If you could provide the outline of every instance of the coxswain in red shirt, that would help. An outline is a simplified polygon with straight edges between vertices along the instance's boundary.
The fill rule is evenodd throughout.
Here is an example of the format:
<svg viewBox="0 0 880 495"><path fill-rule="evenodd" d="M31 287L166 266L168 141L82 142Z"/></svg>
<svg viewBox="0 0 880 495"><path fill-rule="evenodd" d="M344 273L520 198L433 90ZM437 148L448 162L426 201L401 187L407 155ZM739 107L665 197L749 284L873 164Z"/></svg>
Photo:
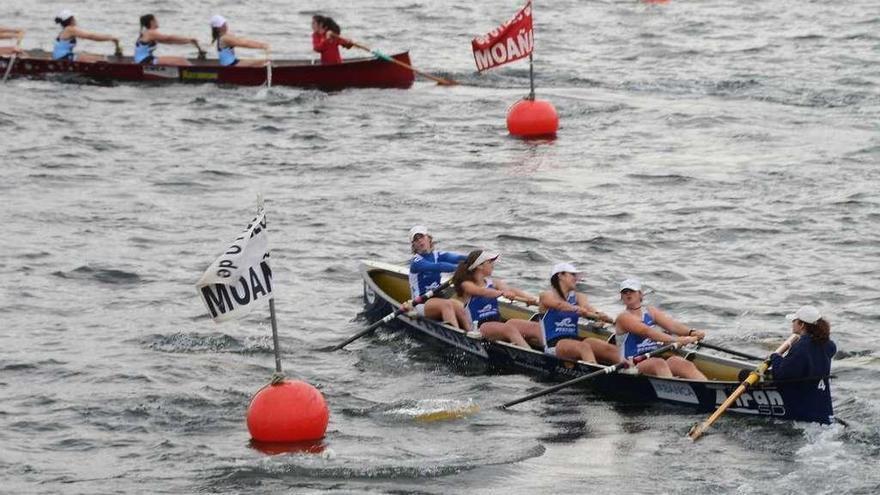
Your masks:
<svg viewBox="0 0 880 495"><path fill-rule="evenodd" d="M341 30L338 24L330 17L315 15L312 19L312 26L313 32L312 36L313 50L321 54L321 64L337 64L342 62L342 58L339 50L340 45L348 49L352 47L351 43L339 38Z"/></svg>

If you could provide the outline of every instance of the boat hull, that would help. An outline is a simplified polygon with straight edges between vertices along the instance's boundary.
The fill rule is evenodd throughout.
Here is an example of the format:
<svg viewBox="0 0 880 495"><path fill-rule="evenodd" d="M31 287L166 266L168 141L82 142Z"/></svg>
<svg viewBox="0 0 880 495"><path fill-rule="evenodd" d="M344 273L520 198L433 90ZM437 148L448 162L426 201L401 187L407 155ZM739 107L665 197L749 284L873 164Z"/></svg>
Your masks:
<svg viewBox="0 0 880 495"><path fill-rule="evenodd" d="M752 364L702 353L678 351L681 356L692 361L711 378L720 378L704 382L673 378L659 378L625 372L601 375L588 383L591 388L612 399L638 403L662 402L685 407L694 412L708 413L715 410L740 384L736 377L740 371L753 368ZM530 350L500 342L491 342L431 320L404 314L393 320L390 326L407 332L415 337L446 348L452 348L484 361L491 366L527 373L551 380L562 381L582 376L600 369L598 365L559 359L537 350ZM737 414L770 417L779 419L828 423L833 420L831 403L817 407L803 397L804 387L821 386L821 380L805 380L794 382L782 382L762 381L745 392L728 411ZM375 262L364 262L361 269L364 285L365 316L370 321L377 321L388 314L403 301L409 298L406 269ZM516 303L501 301L502 318L527 317L536 313ZM603 337L608 331L583 323L581 335Z"/></svg>
<svg viewBox="0 0 880 495"><path fill-rule="evenodd" d="M99 81L211 83L232 85L255 86L266 84L268 75L266 67L221 66L214 60L189 60L193 64L189 66L135 64L130 57L108 57L106 61L95 62L55 61L45 52L34 51L15 59L10 77L27 77L42 78L54 75L75 75ZM272 61L272 85L335 90L350 88L410 88L414 80L414 73L405 67L376 58L349 59L339 64L322 65L303 61ZM410 65L408 51L391 56L396 60L405 64ZM0 56L0 73L4 73L10 61L10 55Z"/></svg>

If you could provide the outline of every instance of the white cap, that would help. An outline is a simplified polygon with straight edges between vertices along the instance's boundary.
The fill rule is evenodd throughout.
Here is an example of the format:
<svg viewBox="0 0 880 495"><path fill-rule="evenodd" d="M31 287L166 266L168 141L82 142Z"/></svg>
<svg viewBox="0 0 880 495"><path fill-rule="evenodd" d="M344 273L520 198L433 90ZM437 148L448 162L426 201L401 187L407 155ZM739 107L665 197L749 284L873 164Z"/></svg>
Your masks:
<svg viewBox="0 0 880 495"><path fill-rule="evenodd" d="M64 9L58 13L56 17L62 21L66 21L72 17L74 17L74 13L68 9Z"/></svg>
<svg viewBox="0 0 880 495"><path fill-rule="evenodd" d="M623 281L620 285L620 290L621 292L625 290L641 291L642 286L639 280L634 278L630 278Z"/></svg>
<svg viewBox="0 0 880 495"><path fill-rule="evenodd" d="M500 253L493 251L484 250L477 258L468 268L469 271L472 271L484 262L497 259L500 255Z"/></svg>
<svg viewBox="0 0 880 495"><path fill-rule="evenodd" d="M795 313L786 315L786 318L791 321L796 320L811 324L815 323L822 317L819 311L816 307L809 305L800 307Z"/></svg>
<svg viewBox="0 0 880 495"><path fill-rule="evenodd" d="M552 268L550 273L551 279L555 275L563 272L576 274L581 273L572 264L568 263L556 263Z"/></svg>
<svg viewBox="0 0 880 495"><path fill-rule="evenodd" d="M412 242L415 236L419 234L425 235L429 235L428 228L423 225L416 225L410 229L409 234L410 242Z"/></svg>
<svg viewBox="0 0 880 495"><path fill-rule="evenodd" d="M214 15L210 20L210 24L212 28L219 28L226 24L226 20L223 16L219 15Z"/></svg>

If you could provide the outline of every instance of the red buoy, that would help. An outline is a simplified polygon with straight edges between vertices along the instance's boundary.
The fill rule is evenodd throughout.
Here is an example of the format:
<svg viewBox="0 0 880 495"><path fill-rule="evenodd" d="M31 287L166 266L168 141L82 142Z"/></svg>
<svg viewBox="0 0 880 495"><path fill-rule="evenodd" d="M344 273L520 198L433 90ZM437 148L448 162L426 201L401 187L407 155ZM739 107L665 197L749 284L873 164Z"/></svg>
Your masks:
<svg viewBox="0 0 880 495"><path fill-rule="evenodd" d="M270 384L265 386L254 395L247 412L247 426L254 441L261 442L298 442L321 439L325 434L329 419L329 412L324 397L316 388L305 382L293 380L287 380L275 385Z"/></svg>
<svg viewBox="0 0 880 495"><path fill-rule="evenodd" d="M507 127L511 135L523 137L542 137L555 135L559 125L559 118L555 108L549 101L537 99L533 100L523 99L512 105L507 114Z"/></svg>

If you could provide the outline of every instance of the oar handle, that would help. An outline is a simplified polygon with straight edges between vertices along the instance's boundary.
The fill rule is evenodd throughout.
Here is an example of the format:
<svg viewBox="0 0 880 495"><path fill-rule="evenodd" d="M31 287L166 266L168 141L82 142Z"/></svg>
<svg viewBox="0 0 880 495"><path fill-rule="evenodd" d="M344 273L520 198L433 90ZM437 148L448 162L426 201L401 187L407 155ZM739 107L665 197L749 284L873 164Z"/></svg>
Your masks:
<svg viewBox="0 0 880 495"><path fill-rule="evenodd" d="M750 354L719 346L701 341L698 345L698 347L702 347L726 353L735 356L755 361L763 361L764 358Z"/></svg>
<svg viewBox="0 0 880 495"><path fill-rule="evenodd" d="M627 368L630 364L626 361L614 365L608 366L594 372L541 390L523 397L505 403L500 406L501 409L505 409L517 404L537 398L577 384L585 382L601 375L613 373L621 369ZM675 342L654 350L634 356L632 359L635 364L647 359L678 348L682 345Z"/></svg>
<svg viewBox="0 0 880 495"><path fill-rule="evenodd" d="M409 300L402 304L391 313L370 325L365 329L358 332L339 344L329 349L332 351L340 350L352 342L370 333L380 326L391 321L398 316L408 311L416 305L421 304L448 288L453 283L451 278L436 288L425 293L413 299Z"/></svg>
<svg viewBox="0 0 880 495"><path fill-rule="evenodd" d="M763 373L768 369L770 364L771 354L759 364L726 400L702 423L694 426L688 433L688 437L693 441L699 439L708 428L745 392L747 388L755 384ZM798 339L799 335L793 334L774 351L774 354L781 354L787 351Z"/></svg>

